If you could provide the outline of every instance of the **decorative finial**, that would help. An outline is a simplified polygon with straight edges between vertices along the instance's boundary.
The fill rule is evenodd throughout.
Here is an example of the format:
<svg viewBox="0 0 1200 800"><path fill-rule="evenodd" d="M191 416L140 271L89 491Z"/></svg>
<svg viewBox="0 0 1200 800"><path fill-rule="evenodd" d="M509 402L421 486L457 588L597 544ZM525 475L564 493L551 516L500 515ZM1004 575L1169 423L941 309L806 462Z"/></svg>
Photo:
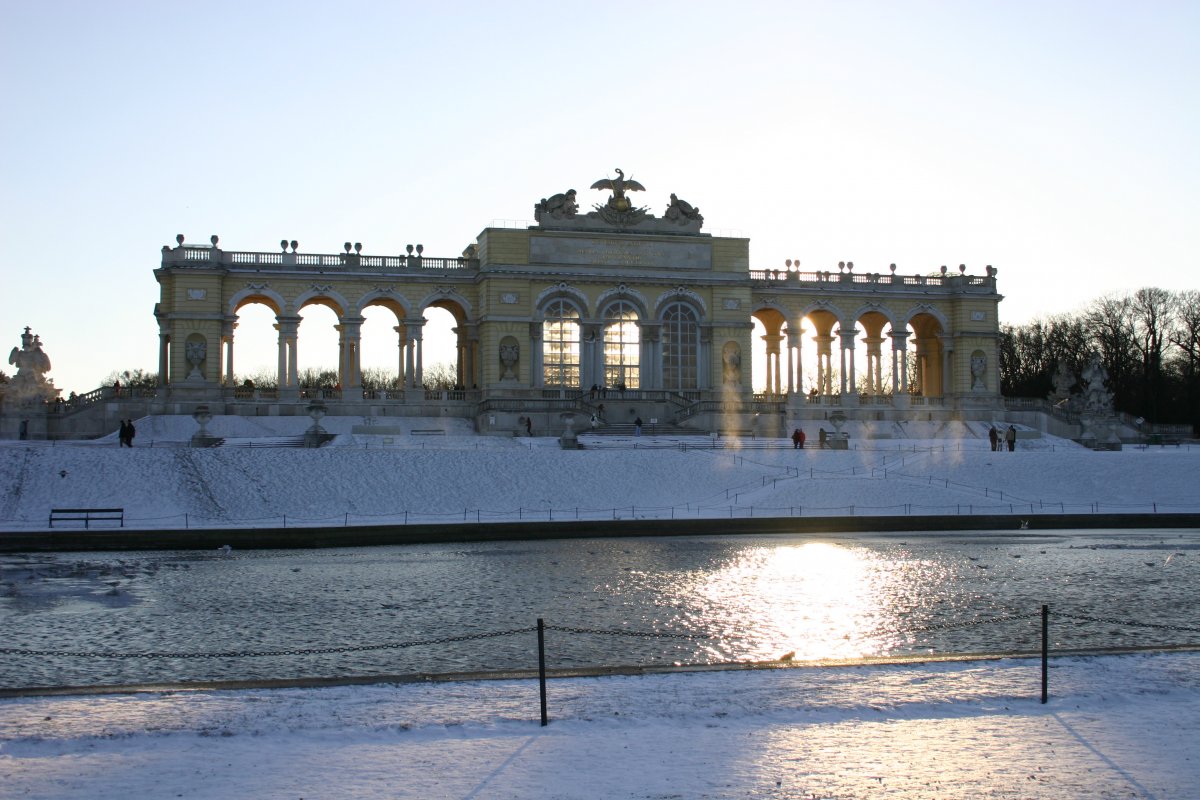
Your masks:
<svg viewBox="0 0 1200 800"><path fill-rule="evenodd" d="M286 252L288 247L288 240L284 239L280 241L281 248L283 252Z"/></svg>
<svg viewBox="0 0 1200 800"><path fill-rule="evenodd" d="M416 246L416 250L419 257L422 254L424 249L422 244L418 243Z"/></svg>
<svg viewBox="0 0 1200 800"><path fill-rule="evenodd" d="M183 234L177 234L176 239L178 245L182 246L184 239L185 238Z"/></svg>
<svg viewBox="0 0 1200 800"><path fill-rule="evenodd" d="M942 275L945 275L947 271L947 268L945 264L940 267L940 271Z"/></svg>
<svg viewBox="0 0 1200 800"><path fill-rule="evenodd" d="M298 252L298 244L297 240L291 240L290 245L293 253Z"/></svg>
<svg viewBox="0 0 1200 800"><path fill-rule="evenodd" d="M356 253L356 254L360 254L362 249L362 245L361 242L356 242L354 245L354 249Z"/></svg>
<svg viewBox="0 0 1200 800"><path fill-rule="evenodd" d="M217 245L219 240L219 236L215 235L210 236L210 241L214 249Z"/></svg>
<svg viewBox="0 0 1200 800"><path fill-rule="evenodd" d="M897 266L894 262L889 265L890 272L894 274L897 268Z"/></svg>
<svg viewBox="0 0 1200 800"><path fill-rule="evenodd" d="M347 254L350 252L352 246L350 242L345 242L344 245L344 249Z"/></svg>
<svg viewBox="0 0 1200 800"><path fill-rule="evenodd" d="M965 274L966 267L964 263L959 265L959 270L960 274Z"/></svg>
<svg viewBox="0 0 1200 800"><path fill-rule="evenodd" d="M407 244L406 247L407 253L411 256L414 250L414 246L411 244Z"/></svg>

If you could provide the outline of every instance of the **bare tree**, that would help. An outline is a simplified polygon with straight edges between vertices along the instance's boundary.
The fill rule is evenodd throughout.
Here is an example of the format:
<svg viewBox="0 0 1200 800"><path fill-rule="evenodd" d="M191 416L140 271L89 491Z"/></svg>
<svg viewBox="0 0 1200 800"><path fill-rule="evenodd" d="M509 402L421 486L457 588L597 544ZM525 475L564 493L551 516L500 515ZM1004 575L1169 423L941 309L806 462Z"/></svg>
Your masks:
<svg viewBox="0 0 1200 800"><path fill-rule="evenodd" d="M448 362L438 362L425 367L422 372L424 386L430 389L449 390L456 387L456 368Z"/></svg>
<svg viewBox="0 0 1200 800"><path fill-rule="evenodd" d="M1136 291L1130 299L1130 308L1134 333L1133 343L1141 360L1140 406L1145 409L1144 413L1152 418L1160 418L1168 398L1165 389L1164 358L1170 331L1173 325L1176 312L1176 298L1168 291L1160 288L1146 287Z"/></svg>

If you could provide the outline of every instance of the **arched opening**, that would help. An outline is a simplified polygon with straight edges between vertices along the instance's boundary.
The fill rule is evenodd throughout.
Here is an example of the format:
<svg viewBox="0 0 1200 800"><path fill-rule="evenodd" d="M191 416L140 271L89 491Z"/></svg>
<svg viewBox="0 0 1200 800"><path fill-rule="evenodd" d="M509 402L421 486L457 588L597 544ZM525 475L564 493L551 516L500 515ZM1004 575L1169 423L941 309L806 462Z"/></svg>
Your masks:
<svg viewBox="0 0 1200 800"><path fill-rule="evenodd" d="M909 337L909 346L912 368L908 374L910 391L913 395L927 398L944 396L945 378L947 374L946 351L942 342L943 327L937 318L929 313L923 312L915 315L910 319L908 327L913 332Z"/></svg>
<svg viewBox="0 0 1200 800"><path fill-rule="evenodd" d="M869 311L860 315L856 323L857 330L854 357L854 390L865 400L880 397L889 397L892 393L891 342L890 335L890 322L887 316L879 311Z"/></svg>
<svg viewBox="0 0 1200 800"><path fill-rule="evenodd" d="M299 309L300 320L296 332L296 351L295 355L297 388L304 390L338 390L342 388L340 334L340 310L327 298L318 297L309 301Z"/></svg>
<svg viewBox="0 0 1200 800"><path fill-rule="evenodd" d="M603 342L604 369L603 374L604 385L621 389L640 389L640 356L641 342L638 312L632 304L624 300L611 304L604 313Z"/></svg>
<svg viewBox="0 0 1200 800"><path fill-rule="evenodd" d="M423 313L424 323L422 333L423 363L422 382L427 388L444 390L467 387L475 383L475 379L469 380L470 340L464 324L465 316L459 304L448 301L440 301L427 307Z"/></svg>
<svg viewBox="0 0 1200 800"><path fill-rule="evenodd" d="M542 335L543 361L543 384L548 387L569 388L580 388L580 311L567 300L559 298L552 301L545 307Z"/></svg>
<svg viewBox="0 0 1200 800"><path fill-rule="evenodd" d="M271 389L278 387L278 367L279 335L276 329L278 311L268 299L260 297L247 297L234 310L235 320L229 323L224 339L223 368L224 386L231 387Z"/></svg>
<svg viewBox="0 0 1200 800"><path fill-rule="evenodd" d="M700 349L698 315L690 305L677 301L668 304L663 310L661 337L663 388L669 391L696 390L699 386L699 359Z"/></svg>
<svg viewBox="0 0 1200 800"><path fill-rule="evenodd" d="M840 333L839 319L830 311L821 309L810 312L806 318L811 326L812 360L804 359L810 396L824 396L833 395L840 391L841 374L840 363L833 359L834 343Z"/></svg>
<svg viewBox="0 0 1200 800"><path fill-rule="evenodd" d="M377 397L384 393L395 391L403 388L405 335L405 312L403 306L391 299L381 299L370 302L362 311L363 321L360 334L361 349L360 364L362 389L367 397Z"/></svg>
<svg viewBox="0 0 1200 800"><path fill-rule="evenodd" d="M753 392L770 396L780 396L788 390L785 371L787 364L782 358L788 354L787 339L785 334L786 320L781 312L772 308L759 309L752 316L754 327L751 339L752 345Z"/></svg>

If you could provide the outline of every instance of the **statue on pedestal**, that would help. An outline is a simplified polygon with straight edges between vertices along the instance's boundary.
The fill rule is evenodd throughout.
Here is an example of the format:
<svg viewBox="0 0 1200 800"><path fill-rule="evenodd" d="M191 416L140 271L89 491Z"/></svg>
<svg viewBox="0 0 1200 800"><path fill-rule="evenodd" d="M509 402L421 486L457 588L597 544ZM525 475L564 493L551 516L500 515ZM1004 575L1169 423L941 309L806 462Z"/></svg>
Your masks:
<svg viewBox="0 0 1200 800"><path fill-rule="evenodd" d="M26 327L21 339L21 348L14 347L10 353L8 363L17 367L17 372L7 386L6 396L9 401L18 405L27 405L51 401L58 397L60 391L53 386L53 381L44 376L51 368L50 360L42 348L40 337L32 334L30 328Z"/></svg>

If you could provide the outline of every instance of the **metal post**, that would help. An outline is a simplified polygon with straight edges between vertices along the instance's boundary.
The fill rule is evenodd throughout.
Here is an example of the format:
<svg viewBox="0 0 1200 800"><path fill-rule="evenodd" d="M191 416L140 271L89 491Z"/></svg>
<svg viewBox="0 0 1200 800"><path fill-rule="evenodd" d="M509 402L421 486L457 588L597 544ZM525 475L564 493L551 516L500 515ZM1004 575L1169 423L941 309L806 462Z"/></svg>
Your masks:
<svg viewBox="0 0 1200 800"><path fill-rule="evenodd" d="M537 618L538 653L539 677L540 696L541 726L548 726L546 683L545 654L544 639L544 622L542 618Z"/></svg>
<svg viewBox="0 0 1200 800"><path fill-rule="evenodd" d="M1041 613L1041 639L1042 643L1041 654L1041 703L1046 705L1048 698L1048 624L1049 614L1048 605L1043 603Z"/></svg>

